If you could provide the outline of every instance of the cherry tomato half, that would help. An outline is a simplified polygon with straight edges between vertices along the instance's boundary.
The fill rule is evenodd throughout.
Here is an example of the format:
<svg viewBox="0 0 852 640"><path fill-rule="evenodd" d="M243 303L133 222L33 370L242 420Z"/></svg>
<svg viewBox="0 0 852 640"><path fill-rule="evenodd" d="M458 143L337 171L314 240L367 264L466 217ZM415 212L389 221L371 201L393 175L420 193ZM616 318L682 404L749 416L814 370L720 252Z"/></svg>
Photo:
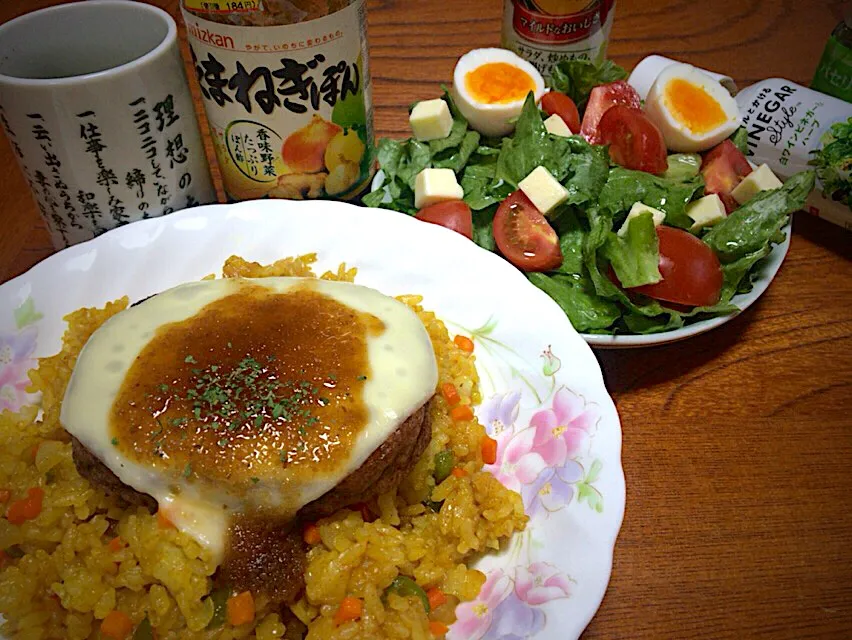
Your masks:
<svg viewBox="0 0 852 640"><path fill-rule="evenodd" d="M508 261L523 271L548 271L556 268L562 264L563 259L557 234L545 218L522 191L518 190L510 195L500 204L493 220L493 235L498 248Z"/></svg>
<svg viewBox="0 0 852 640"><path fill-rule="evenodd" d="M667 156L664 138L658 127L638 109L619 104L613 106L605 112L599 123L597 136L600 144L609 145L609 154L613 162L626 168L657 174L665 172L667 168Z"/></svg>
<svg viewBox="0 0 852 640"><path fill-rule="evenodd" d="M718 194L729 213L739 206L735 199L731 195L732 190L753 170L743 153L729 140L725 140L705 154L702 161L701 173L705 181L705 193L710 194L714 193Z"/></svg>
<svg viewBox="0 0 852 640"><path fill-rule="evenodd" d="M568 96L560 92L554 91L550 91L541 98L540 107L549 115L558 115L565 123L574 135L580 131L580 120L578 110L573 100Z"/></svg>
<svg viewBox="0 0 852 640"><path fill-rule="evenodd" d="M620 104L637 109L641 109L641 100L635 89L628 83L622 80L598 86L592 89L585 110L580 131L581 135L593 144L600 144L597 139L598 125L605 112L614 105Z"/></svg>
<svg viewBox="0 0 852 640"><path fill-rule="evenodd" d="M702 241L686 231L668 226L661 225L656 228L659 244L660 259L659 268L662 278L661 282L628 289L648 296L655 299L690 306L710 306L719 302L723 278L720 262L710 247Z"/></svg>
<svg viewBox="0 0 852 640"><path fill-rule="evenodd" d="M459 233L472 240L472 218L471 209L462 201L448 201L427 206L420 210L415 216L418 220L439 225Z"/></svg>

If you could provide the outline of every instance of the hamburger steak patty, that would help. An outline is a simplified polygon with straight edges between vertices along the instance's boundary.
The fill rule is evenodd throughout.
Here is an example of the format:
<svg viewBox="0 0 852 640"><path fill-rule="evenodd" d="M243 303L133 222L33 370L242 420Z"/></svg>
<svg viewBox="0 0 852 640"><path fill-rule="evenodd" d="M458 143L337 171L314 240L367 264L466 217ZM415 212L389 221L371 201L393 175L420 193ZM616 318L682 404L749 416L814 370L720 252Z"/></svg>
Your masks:
<svg viewBox="0 0 852 640"><path fill-rule="evenodd" d="M268 523L265 527L256 522L237 521L230 533L225 561L216 582L225 580L233 588L263 592L276 601L291 601L303 589L306 546L301 538L300 528L291 523ZM397 486L417 462L431 439L430 400L405 420L367 459L361 466L346 477L334 488L300 509L295 520L312 521L327 516L348 505L369 500ZM129 504L143 506L153 513L158 509L154 498L125 484L76 438L72 437L72 455L78 472L93 484L118 497ZM252 535L265 528L269 537ZM255 558L253 562L240 562L246 558ZM277 567L281 571L270 571L270 567Z"/></svg>
<svg viewBox="0 0 852 640"><path fill-rule="evenodd" d="M361 466L346 477L332 489L317 499L302 507L298 514L301 519L314 520L327 516L348 505L369 500L396 487L411 470L422 454L431 439L430 400L402 423L379 448L374 451Z"/></svg>
<svg viewBox="0 0 852 640"><path fill-rule="evenodd" d="M350 504L367 501L397 485L416 463L431 439L431 421L429 417L430 400L405 420L388 439L373 452L361 466L346 477L334 488L302 508L297 515L300 519L315 520L328 515ZM99 459L72 435L72 456L79 474L108 493L116 494L128 504L146 507L152 514L157 510L157 503L154 498L125 484Z"/></svg>
<svg viewBox="0 0 852 640"><path fill-rule="evenodd" d="M137 506L143 506L153 513L157 511L157 501L149 495L138 491L125 484L98 458L77 439L71 435L72 447L72 456L78 473L94 485L99 487L109 494L116 495L127 504Z"/></svg>

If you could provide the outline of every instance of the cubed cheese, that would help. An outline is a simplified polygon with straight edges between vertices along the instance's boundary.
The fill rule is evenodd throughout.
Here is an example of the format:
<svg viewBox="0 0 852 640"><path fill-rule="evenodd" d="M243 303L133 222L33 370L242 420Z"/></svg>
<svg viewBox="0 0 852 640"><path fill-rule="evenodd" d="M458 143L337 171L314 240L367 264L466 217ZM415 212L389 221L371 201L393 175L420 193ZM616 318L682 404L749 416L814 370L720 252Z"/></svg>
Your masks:
<svg viewBox="0 0 852 640"><path fill-rule="evenodd" d="M422 170L415 178L415 207L419 209L440 202L452 200L461 200L464 196L462 187L458 184L454 171L447 168L429 168Z"/></svg>
<svg viewBox="0 0 852 640"><path fill-rule="evenodd" d="M639 202L635 202L631 208L626 219L616 234L623 237L627 232L628 226L631 220L645 212L650 212L652 216L653 222L655 227L663 223L665 219L665 213L662 211Z"/></svg>
<svg viewBox="0 0 852 640"><path fill-rule="evenodd" d="M767 164L762 164L739 183L733 190L731 194L736 201L741 205L746 203L761 191L779 188L784 184L777 178Z"/></svg>
<svg viewBox="0 0 852 640"><path fill-rule="evenodd" d="M447 137L452 129L453 119L447 104L442 98L417 102L408 118L415 138L422 141L427 141Z"/></svg>
<svg viewBox="0 0 852 640"><path fill-rule="evenodd" d="M714 224L726 217L726 209L720 197L716 194L711 194L703 197L698 200L691 203L686 207L686 214L692 219L694 223L691 228L692 231L696 231L700 228Z"/></svg>
<svg viewBox="0 0 852 640"><path fill-rule="evenodd" d="M568 196L567 190L542 166L538 166L527 176L518 183L519 187L541 213L546 214L560 204L565 201Z"/></svg>
<svg viewBox="0 0 852 640"><path fill-rule="evenodd" d="M554 135L565 137L571 136L572 134L571 130L562 118L557 114L553 114L544 121L544 126L548 132Z"/></svg>

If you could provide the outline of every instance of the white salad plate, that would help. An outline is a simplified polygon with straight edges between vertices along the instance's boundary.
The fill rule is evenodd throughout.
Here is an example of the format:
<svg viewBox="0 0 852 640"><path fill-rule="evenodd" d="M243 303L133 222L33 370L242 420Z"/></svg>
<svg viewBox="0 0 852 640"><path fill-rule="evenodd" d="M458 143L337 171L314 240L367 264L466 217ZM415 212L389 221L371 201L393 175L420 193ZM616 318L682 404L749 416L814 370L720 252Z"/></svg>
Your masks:
<svg viewBox="0 0 852 640"><path fill-rule="evenodd" d="M654 334L620 334L616 335L581 333L582 338L589 344L599 348L616 349L637 348L663 345L676 342L705 333L728 322L750 306L764 293L779 270L789 250L792 227L792 218L783 229L785 236L784 241L772 247L770 254L755 267L752 290L746 293L735 295L730 302L738 307L739 311L726 315L693 322L677 329ZM384 172L380 169L372 181L371 190L375 191L380 188L384 180ZM390 201L389 195L386 201Z"/></svg>
<svg viewBox="0 0 852 640"><path fill-rule="evenodd" d="M564 640L579 637L599 606L610 578L614 544L623 518L625 499L619 419L594 355L559 307L509 263L453 232L397 213L332 202L296 202L265 200L232 205L204 206L128 225L62 251L0 287L0 409L16 409L25 400L26 370L60 348L65 314L84 306L98 306L127 294L132 301L212 273L220 274L224 260L234 254L263 263L304 253L317 253L316 273L335 268L342 262L358 268L357 282L391 295L415 293L446 323L451 333L462 333L473 338L483 400L476 413L498 444L498 462L486 468L505 484L521 493L530 522L499 554L482 558L477 565L488 577L477 600L461 605L449 638L471 640L532 637L538 640Z"/></svg>
<svg viewBox="0 0 852 640"><path fill-rule="evenodd" d="M676 342L705 333L730 321L753 304L767 289L777 274L788 252L791 240L792 226L792 220L782 229L786 238L780 243L775 245L763 261L757 264L753 271L753 288L749 292L735 295L730 302L740 310L727 315L710 318L688 324L678 329L654 334L614 335L592 334L581 334L588 344L600 348L618 349L657 346Z"/></svg>

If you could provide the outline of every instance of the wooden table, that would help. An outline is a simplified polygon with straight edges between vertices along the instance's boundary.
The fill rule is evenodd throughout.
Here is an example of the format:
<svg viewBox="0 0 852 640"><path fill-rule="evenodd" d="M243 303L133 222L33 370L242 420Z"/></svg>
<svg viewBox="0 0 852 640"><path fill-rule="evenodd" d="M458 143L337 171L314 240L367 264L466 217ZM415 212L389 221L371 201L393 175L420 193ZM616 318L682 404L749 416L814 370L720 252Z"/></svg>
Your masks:
<svg viewBox="0 0 852 640"><path fill-rule="evenodd" d="M584 638L852 638L852 261L852 233L800 214L796 217L790 253L775 282L757 304L722 328L677 345L627 352L597 351L606 379L622 418L627 496L626 516L617 546L610 590ZM840 1L717 0L700 2L677 0L620 0L609 55L627 68L654 51L732 75L741 86L778 75L808 85L829 33L841 17ZM369 1L369 17L378 135L408 136L406 107L419 98L436 95L439 83L449 81L456 58L470 48L499 45L501 0L455 0L449 12L446 2ZM0 282L19 274L53 251L7 143L0 141ZM8 0L0 4L0 21L55 2L48 0ZM177 0L157 1L176 15Z"/></svg>

